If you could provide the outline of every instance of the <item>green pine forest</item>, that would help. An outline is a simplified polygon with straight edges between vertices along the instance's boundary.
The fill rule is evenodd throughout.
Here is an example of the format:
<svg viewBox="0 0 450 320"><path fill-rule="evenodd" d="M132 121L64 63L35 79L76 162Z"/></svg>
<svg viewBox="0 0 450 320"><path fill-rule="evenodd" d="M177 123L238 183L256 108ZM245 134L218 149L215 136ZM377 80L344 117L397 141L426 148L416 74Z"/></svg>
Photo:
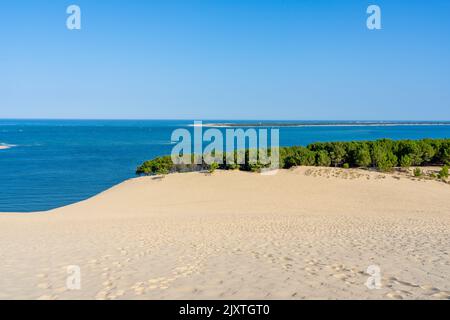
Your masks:
<svg viewBox="0 0 450 320"><path fill-rule="evenodd" d="M279 147L279 168L287 169L297 166L309 166L355 168L372 168L386 173L397 167L404 168L426 166L443 166L439 176L443 178L448 178L448 165L450 165L450 139L396 140L382 139L374 141L326 142L313 143L305 147L301 146ZM169 173L207 170L211 172L216 169L227 170L257 171L270 166L257 163L249 163L249 150L242 151L245 155L245 163L240 164L226 164L227 155L223 154L223 164L219 163L207 164L203 161L198 162L202 164L174 164L170 156L159 157L145 162L135 170L137 175L164 175ZM234 158L236 163L238 152L234 151Z"/></svg>

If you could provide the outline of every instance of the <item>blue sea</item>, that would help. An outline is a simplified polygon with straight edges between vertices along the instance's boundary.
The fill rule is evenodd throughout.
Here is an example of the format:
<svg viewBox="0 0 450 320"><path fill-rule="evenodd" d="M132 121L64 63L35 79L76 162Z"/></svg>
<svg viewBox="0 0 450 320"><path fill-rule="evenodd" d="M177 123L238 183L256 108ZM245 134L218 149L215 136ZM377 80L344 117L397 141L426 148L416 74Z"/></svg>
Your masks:
<svg viewBox="0 0 450 320"><path fill-rule="evenodd" d="M173 145L170 140L172 131L179 128L185 128L192 131L193 121L145 121L123 120L117 121L95 120L0 120L0 145L9 146L9 149L0 150L0 212L29 212L46 210L74 203L91 197L127 179L134 177L136 167L144 161L160 155L170 154ZM450 123L437 125L424 123L418 124L392 123L379 125L350 122L312 122L297 122L298 126L280 127L280 144L284 146L297 145L306 145L313 142L326 141L370 140L384 138L399 139L450 138ZM240 123L246 126L250 121L208 121L212 123Z"/></svg>

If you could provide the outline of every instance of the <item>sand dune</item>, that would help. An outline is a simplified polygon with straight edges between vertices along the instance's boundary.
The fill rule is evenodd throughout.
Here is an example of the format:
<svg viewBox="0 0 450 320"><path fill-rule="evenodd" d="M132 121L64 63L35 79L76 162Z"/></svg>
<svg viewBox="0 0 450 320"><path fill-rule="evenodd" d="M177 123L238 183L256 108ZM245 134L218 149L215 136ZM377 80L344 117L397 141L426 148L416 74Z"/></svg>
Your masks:
<svg viewBox="0 0 450 320"><path fill-rule="evenodd" d="M273 176L239 172L217 172L212 175L196 173L170 175L162 179L146 177L129 180L89 200L49 212L34 214L0 214L0 299L298 299L450 299L450 261L449 257L450 229L450 185L436 181L415 180L365 171L317 168L298 168L294 170L283 170ZM67 269L71 264L81 267L81 290L70 290L66 287ZM382 289L369 289L365 284L369 276L366 271L372 264L380 267Z"/></svg>

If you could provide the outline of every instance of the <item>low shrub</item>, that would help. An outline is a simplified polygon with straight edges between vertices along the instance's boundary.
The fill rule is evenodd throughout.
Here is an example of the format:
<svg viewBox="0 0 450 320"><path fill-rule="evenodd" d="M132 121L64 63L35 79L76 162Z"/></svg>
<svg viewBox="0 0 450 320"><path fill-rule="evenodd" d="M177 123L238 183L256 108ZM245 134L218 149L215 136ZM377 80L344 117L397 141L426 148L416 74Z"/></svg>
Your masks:
<svg viewBox="0 0 450 320"><path fill-rule="evenodd" d="M421 169L419 168L415 168L413 174L414 172L414 176L417 177L421 177L423 174Z"/></svg>
<svg viewBox="0 0 450 320"><path fill-rule="evenodd" d="M443 167L439 173L438 176L441 179L445 179L449 177L449 168L447 165Z"/></svg>
<svg viewBox="0 0 450 320"><path fill-rule="evenodd" d="M213 173L219 168L219 164L217 163L212 163L209 167L209 173Z"/></svg>

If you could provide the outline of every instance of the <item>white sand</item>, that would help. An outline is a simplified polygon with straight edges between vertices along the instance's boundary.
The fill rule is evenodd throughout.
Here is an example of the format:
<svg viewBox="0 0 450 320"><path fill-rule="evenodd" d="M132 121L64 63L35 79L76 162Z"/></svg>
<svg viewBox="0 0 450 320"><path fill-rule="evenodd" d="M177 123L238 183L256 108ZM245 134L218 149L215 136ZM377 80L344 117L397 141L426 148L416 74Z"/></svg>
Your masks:
<svg viewBox="0 0 450 320"><path fill-rule="evenodd" d="M436 181L424 181L356 170L299 168L270 176L238 172L218 172L210 176L198 173L170 175L161 180L146 177L130 180L87 201L50 212L37 214L0 214L0 299L321 299L450 299L450 185ZM81 267L82 290L71 291L66 288L67 268L70 264ZM381 267L382 288L370 290L365 285L368 275L364 273L371 264Z"/></svg>

